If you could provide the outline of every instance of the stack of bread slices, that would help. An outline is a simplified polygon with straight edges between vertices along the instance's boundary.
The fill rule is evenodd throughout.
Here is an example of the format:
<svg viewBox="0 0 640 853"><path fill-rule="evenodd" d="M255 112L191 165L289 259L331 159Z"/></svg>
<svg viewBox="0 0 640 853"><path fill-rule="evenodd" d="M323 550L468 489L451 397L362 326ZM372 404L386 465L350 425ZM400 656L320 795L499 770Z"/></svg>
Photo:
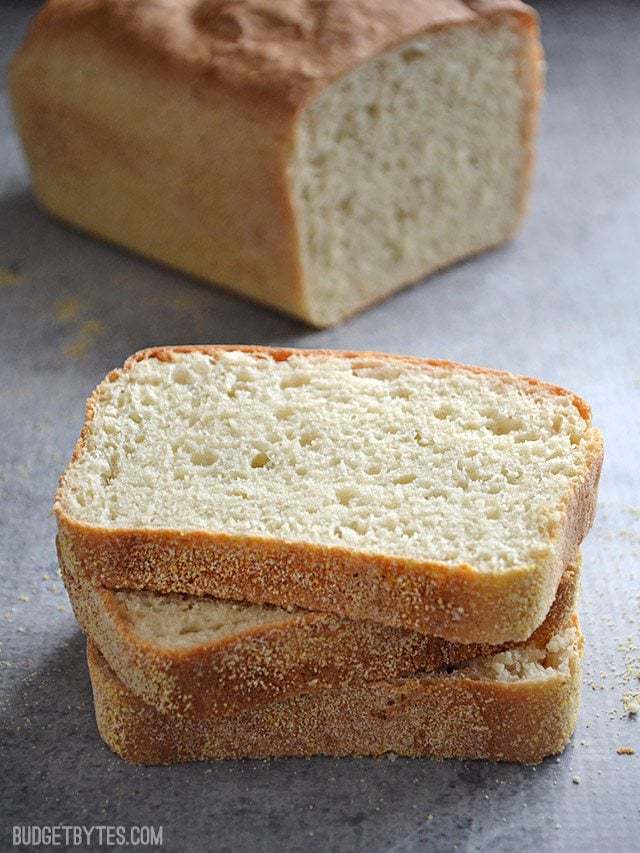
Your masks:
<svg viewBox="0 0 640 853"><path fill-rule="evenodd" d="M84 428L56 498L59 564L77 618L85 634L98 728L106 743L126 760L143 763L250 757L392 754L536 762L563 749L574 729L579 704L582 639L575 613L580 575L579 547L592 522L603 446L585 401L567 391L532 379L445 362L368 353L202 346L150 349L134 356L101 383L89 401Z"/></svg>

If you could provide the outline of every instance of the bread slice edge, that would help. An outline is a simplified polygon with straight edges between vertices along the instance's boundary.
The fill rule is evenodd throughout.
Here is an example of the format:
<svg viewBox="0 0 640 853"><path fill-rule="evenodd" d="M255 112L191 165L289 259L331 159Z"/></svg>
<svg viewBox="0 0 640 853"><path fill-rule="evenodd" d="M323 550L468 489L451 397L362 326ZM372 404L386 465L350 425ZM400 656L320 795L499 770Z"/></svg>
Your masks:
<svg viewBox="0 0 640 853"><path fill-rule="evenodd" d="M78 622L89 639L97 646L116 675L132 692L161 711L195 719L224 718L302 693L314 692L348 684L405 676L420 671L434 671L511 647L513 645L461 644L403 629L391 628L374 622L350 620L328 614L297 610L291 613L282 612L281 618L207 642L195 642L188 647L167 648L140 635L114 591L94 584L88 574L58 545L60 568ZM580 581L581 559L578 554L564 572L549 613L528 642L543 645L567 624L576 608Z"/></svg>
<svg viewBox="0 0 640 853"><path fill-rule="evenodd" d="M474 671L433 675L356 685L297 697L223 720L194 721L162 713L129 691L114 674L94 644L88 642L88 658L98 731L109 748L128 761L144 764L166 764L198 760L328 755L333 756L391 754L410 757L458 758L534 763L563 750L573 733L579 709L583 640L576 617L560 642L568 644L563 665L538 677L501 680Z"/></svg>

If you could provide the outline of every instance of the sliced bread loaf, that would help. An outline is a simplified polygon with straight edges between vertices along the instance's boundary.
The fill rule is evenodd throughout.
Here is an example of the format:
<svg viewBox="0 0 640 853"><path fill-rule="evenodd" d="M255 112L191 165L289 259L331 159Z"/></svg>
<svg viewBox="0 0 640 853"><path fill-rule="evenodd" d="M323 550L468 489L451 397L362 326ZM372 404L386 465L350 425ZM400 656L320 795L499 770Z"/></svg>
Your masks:
<svg viewBox="0 0 640 853"><path fill-rule="evenodd" d="M52 213L75 226L319 325L330 325L431 271L510 239L520 223L528 192L542 74L541 51L535 12L516 0L402 0L335 0L283 2L204 0L70 0L45 4L10 70L13 108L38 198Z"/></svg>
<svg viewBox="0 0 640 853"><path fill-rule="evenodd" d="M452 672L360 684L302 695L227 719L197 721L165 714L143 701L118 680L94 644L88 642L88 656L98 730L109 747L128 761L146 764L166 764L194 760L324 755L385 755L473 758L534 763L563 749L573 732L579 707L582 640L576 619L573 625L551 638L543 648L533 645L476 660Z"/></svg>
<svg viewBox="0 0 640 853"><path fill-rule="evenodd" d="M531 379L449 363L376 354L230 347L175 347L143 351L107 377L89 401L86 421L69 469L62 477L55 504L61 542L98 582L108 587L185 593L312 609L409 628L460 642L500 643L527 639L547 615L563 571L592 523L602 452L601 436L591 425L588 404L569 392Z"/></svg>
<svg viewBox="0 0 640 853"><path fill-rule="evenodd" d="M210 598L125 590L113 591L93 583L81 566L59 548L60 569L76 616L86 635L95 643L118 678L134 693L162 712L199 719L229 716L301 693L435 670L498 651L496 646L457 643L368 621L353 621L329 614L293 609L289 612L269 605L256 606ZM529 641L542 646L567 625L577 605L580 558L565 570L548 616Z"/></svg>

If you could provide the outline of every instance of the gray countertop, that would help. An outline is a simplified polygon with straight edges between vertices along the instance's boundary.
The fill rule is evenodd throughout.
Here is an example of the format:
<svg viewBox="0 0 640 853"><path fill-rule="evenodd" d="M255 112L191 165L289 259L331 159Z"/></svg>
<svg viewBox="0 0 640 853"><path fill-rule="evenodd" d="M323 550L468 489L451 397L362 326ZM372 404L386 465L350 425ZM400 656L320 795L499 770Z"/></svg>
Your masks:
<svg viewBox="0 0 640 853"><path fill-rule="evenodd" d="M0 645L2 785L0 804L0 849L9 847L13 824L163 825L166 850L308 851L511 850L638 850L640 845L640 720L624 715L623 693L640 689L640 463L640 5L636 2L540 2L549 73L532 212L522 236L512 245L435 276L335 330L318 332L94 241L51 220L36 207L3 94L0 117L0 499L2 503ZM590 401L607 443L599 516L586 544L581 615L587 640L583 708L575 737L563 755L536 768L473 762L410 760L287 760L145 768L126 765L102 745L95 728L82 639L56 572L51 497L81 425L85 399L99 379L134 350L156 343L239 342L383 350L449 358L532 374L575 389ZM0 8L0 47L3 63L13 51L38 3L5 1ZM636 755L617 755L618 746L634 746Z"/></svg>

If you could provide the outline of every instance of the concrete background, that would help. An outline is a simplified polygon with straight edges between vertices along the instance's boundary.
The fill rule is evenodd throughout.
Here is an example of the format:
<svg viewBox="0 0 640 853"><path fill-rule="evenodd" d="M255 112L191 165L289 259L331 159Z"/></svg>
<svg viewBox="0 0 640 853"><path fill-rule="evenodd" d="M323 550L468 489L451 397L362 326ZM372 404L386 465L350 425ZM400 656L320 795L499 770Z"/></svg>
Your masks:
<svg viewBox="0 0 640 853"><path fill-rule="evenodd" d="M51 220L35 205L4 95L0 115L0 496L2 502L0 645L2 784L0 803L0 848L9 847L13 824L163 824L166 850L274 851L545 850L638 850L640 835L640 721L623 714L622 695L639 687L640 545L640 339L640 3L574 3L557 0L538 3L550 71L532 213L522 236L510 246L438 275L333 331L318 332L96 242ZM607 443L599 517L585 547L582 617L587 643L583 710L576 734L565 754L536 768L419 760L305 760L218 763L164 768L130 767L109 752L95 731L82 639L56 572L52 494L79 431L86 397L103 375L136 349L156 343L235 342L374 349L456 359L540 376L576 390L590 401ZM18 44L37 3L5 1L0 8L0 47L3 65ZM635 747L637 755L617 755L621 745Z"/></svg>

